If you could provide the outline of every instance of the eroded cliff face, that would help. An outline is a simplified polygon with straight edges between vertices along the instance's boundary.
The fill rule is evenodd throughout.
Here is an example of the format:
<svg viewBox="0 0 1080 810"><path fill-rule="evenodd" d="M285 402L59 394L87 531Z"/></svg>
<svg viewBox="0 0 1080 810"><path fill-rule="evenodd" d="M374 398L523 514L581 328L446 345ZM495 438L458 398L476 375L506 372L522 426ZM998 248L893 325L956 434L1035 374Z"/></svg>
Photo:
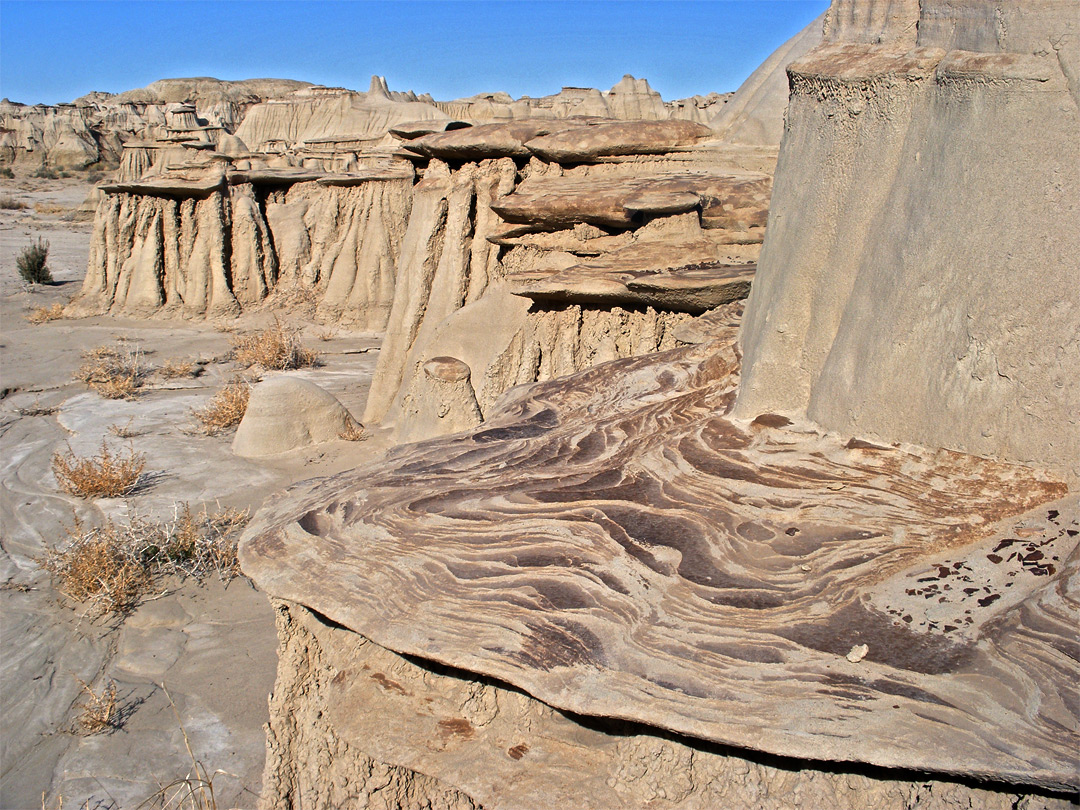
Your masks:
<svg viewBox="0 0 1080 810"><path fill-rule="evenodd" d="M765 247L741 338L747 365L736 412L745 419L768 410L805 414L827 428L1046 465L1075 480L1080 474L1080 283L1080 173L1080 136L1075 79L1080 52L1076 3L843 3L830 10L825 44L790 66L792 91Z"/></svg>
<svg viewBox="0 0 1080 810"><path fill-rule="evenodd" d="M376 332L384 327L392 298L398 252L410 209L411 168L407 165L391 179L351 177L345 186L267 174L252 183L249 175L219 173L189 181L174 179L155 183L109 186L98 208L86 277L81 293L67 308L74 315L110 313L142 317L214 317L231 315L260 304L275 292L284 294L297 289L314 297L323 318Z"/></svg>
<svg viewBox="0 0 1080 810"><path fill-rule="evenodd" d="M0 102L0 165L10 165L28 172L43 168L76 169L94 165L115 167L124 160L124 144L150 140L168 135L172 108L180 106L191 108L188 135L203 127L230 133L236 129L250 107L268 99L283 97L309 85L305 82L270 79L231 82L208 78L161 80L146 87L117 94L94 92L78 99L74 103L51 106Z"/></svg>
<svg viewBox="0 0 1080 810"><path fill-rule="evenodd" d="M364 417L366 422L395 426L402 441L428 438L480 424L503 393L514 386L559 377L606 361L676 347L673 329L708 309L745 296L762 236L769 191L768 176L734 170L713 155L690 149L685 154L671 153L672 144L649 144L654 154L637 157L601 156L606 162L545 163L534 157L525 165L504 154L516 149L506 138L527 136L512 128L488 130L483 138L463 129L420 146L428 150L488 152L505 155L451 166L434 157L416 188L412 215L403 245L400 278ZM592 153L603 141L602 126L561 131L561 149L570 154ZM466 368L452 380L441 379L429 361L451 357ZM625 151L635 132L631 131L603 148L609 152ZM550 148L543 132L525 143L532 149Z"/></svg>

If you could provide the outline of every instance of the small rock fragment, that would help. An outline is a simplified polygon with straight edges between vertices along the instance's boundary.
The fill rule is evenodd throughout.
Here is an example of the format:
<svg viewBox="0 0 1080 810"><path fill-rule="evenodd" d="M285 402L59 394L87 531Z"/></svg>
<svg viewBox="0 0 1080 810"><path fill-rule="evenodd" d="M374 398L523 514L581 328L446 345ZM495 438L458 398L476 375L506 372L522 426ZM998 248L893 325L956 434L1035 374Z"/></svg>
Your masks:
<svg viewBox="0 0 1080 810"><path fill-rule="evenodd" d="M853 646L845 658L851 663L859 663L868 653L868 644L859 645Z"/></svg>

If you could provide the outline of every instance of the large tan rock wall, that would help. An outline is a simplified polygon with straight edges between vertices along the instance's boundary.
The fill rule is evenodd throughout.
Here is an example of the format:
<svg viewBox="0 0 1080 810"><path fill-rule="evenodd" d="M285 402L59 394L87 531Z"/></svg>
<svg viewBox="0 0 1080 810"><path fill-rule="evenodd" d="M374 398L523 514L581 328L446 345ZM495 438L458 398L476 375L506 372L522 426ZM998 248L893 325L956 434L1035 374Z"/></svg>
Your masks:
<svg viewBox="0 0 1080 810"><path fill-rule="evenodd" d="M272 293L300 287L316 296L319 316L328 321L351 323L372 332L384 328L393 296L398 252L410 211L411 180L377 180L349 186L320 185L310 181L267 193L248 183L220 186L200 196L118 192L105 194L97 210L83 290L69 306L69 313L79 315L108 313L142 317L154 316L209 317L231 315L264 302Z"/></svg>
<svg viewBox="0 0 1080 810"><path fill-rule="evenodd" d="M1072 83L1077 22L1075 3L922 3L879 3L835 2L826 25L826 44L791 66L792 92L763 253L740 338L746 361L736 414L747 419L766 411L803 412L827 429L999 457L1046 467L1076 479L1080 472L1080 237L1080 125Z"/></svg>

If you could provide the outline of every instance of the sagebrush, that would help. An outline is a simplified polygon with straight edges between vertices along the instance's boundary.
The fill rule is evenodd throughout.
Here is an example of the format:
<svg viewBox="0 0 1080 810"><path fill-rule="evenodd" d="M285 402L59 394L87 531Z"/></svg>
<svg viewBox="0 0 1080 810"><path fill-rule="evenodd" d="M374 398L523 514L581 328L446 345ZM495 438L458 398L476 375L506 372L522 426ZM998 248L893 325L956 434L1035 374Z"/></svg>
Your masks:
<svg viewBox="0 0 1080 810"><path fill-rule="evenodd" d="M146 380L147 370L142 361L142 354L138 346L124 347L101 346L82 353L83 363L76 372L76 378L86 383L104 398L113 399L132 399Z"/></svg>
<svg viewBox="0 0 1080 810"><path fill-rule="evenodd" d="M37 240L24 248L16 260L17 269L21 277L30 284L50 284L54 282L47 264L47 260L49 249L49 242L39 237Z"/></svg>
<svg viewBox="0 0 1080 810"><path fill-rule="evenodd" d="M125 524L108 520L101 526L87 529L78 518L68 532L70 539L62 548L49 552L43 565L51 575L58 591L78 602L89 602L90 614L125 613L136 607L143 595L163 576L174 575L202 580L213 574L226 583L240 574L236 551L240 531L248 520L248 512L229 509L210 514L206 509L196 515L186 503L176 505L172 521L155 521L133 516Z"/></svg>
<svg viewBox="0 0 1080 810"><path fill-rule="evenodd" d="M250 396L250 384L242 378L235 377L213 396L203 409L192 409L192 416L199 422L201 430L208 435L215 435L240 423L246 411Z"/></svg>
<svg viewBox="0 0 1080 810"><path fill-rule="evenodd" d="M85 498L102 497L120 497L131 493L139 484L146 462L145 456L136 452L130 446L125 454L114 454L103 439L98 455L87 457L79 457L69 448L66 453L56 452L52 459L52 470L61 489L70 494Z"/></svg>
<svg viewBox="0 0 1080 810"><path fill-rule="evenodd" d="M62 303L57 302L49 306L37 306L26 316L26 320L32 324L39 324L63 318L65 314L65 309Z"/></svg>
<svg viewBox="0 0 1080 810"><path fill-rule="evenodd" d="M26 204L18 200L13 196L9 194L0 195L0 210L23 210L27 208Z"/></svg>
<svg viewBox="0 0 1080 810"><path fill-rule="evenodd" d="M80 684L84 696L81 710L77 722L78 728L82 734L90 735L117 728L119 723L119 714L116 683L111 679L102 686L100 693L96 692L85 682L75 676L76 681Z"/></svg>
<svg viewBox="0 0 1080 810"><path fill-rule="evenodd" d="M246 367L256 366L269 370L287 370L313 366L318 363L318 352L304 347L300 339L300 330L285 326L280 320L275 318L274 323L262 331L248 335L233 337L233 358L240 365Z"/></svg>

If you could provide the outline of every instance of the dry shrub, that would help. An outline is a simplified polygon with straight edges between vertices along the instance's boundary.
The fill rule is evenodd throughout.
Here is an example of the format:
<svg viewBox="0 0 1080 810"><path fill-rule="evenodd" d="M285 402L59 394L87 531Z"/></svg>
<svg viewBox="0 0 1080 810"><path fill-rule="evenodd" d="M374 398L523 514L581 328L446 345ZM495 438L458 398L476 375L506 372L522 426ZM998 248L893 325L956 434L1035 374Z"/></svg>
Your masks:
<svg viewBox="0 0 1080 810"><path fill-rule="evenodd" d="M0 210L23 210L27 208L26 204L18 200L13 196L9 194L0 195Z"/></svg>
<svg viewBox="0 0 1080 810"><path fill-rule="evenodd" d="M60 592L72 599L81 602L91 600L92 613L125 613L133 609L150 583L147 573L137 559L132 559L124 552L120 531L111 521L101 528L85 532L80 521L76 520L75 526L68 530L74 540L63 551L51 551L44 563Z"/></svg>
<svg viewBox="0 0 1080 810"><path fill-rule="evenodd" d="M246 380L239 377L232 380L213 396L205 408L192 410L192 415L200 423L202 432L208 435L215 435L240 423L246 411L250 395L250 387Z"/></svg>
<svg viewBox="0 0 1080 810"><path fill-rule="evenodd" d="M123 425L116 424L110 425L107 429L110 434L118 438L125 439L130 439L142 435L143 431L138 430L133 427L134 421L134 416Z"/></svg>
<svg viewBox="0 0 1080 810"><path fill-rule="evenodd" d="M23 249L16 259L17 269L22 279L28 283L35 284L53 284L53 278L47 264L47 260L49 249L49 242L39 237L36 241L32 242Z"/></svg>
<svg viewBox="0 0 1080 810"><path fill-rule="evenodd" d="M128 494L136 488L146 464L145 456L137 453L130 446L126 455L113 455L103 439L98 455L85 458L77 457L69 447L67 454L56 452L52 459L52 470L62 490L70 494L85 498L98 497L118 497Z"/></svg>
<svg viewBox="0 0 1080 810"><path fill-rule="evenodd" d="M197 376L197 366L193 361L187 360L166 360L157 371L162 376L167 379L173 379Z"/></svg>
<svg viewBox="0 0 1080 810"><path fill-rule="evenodd" d="M195 515L187 504L176 506L173 521L156 522L133 516L125 525L108 520L103 526L87 530L78 518L68 532L72 539L62 549L50 552L43 564L61 593L79 602L90 602L89 613L96 615L130 612L160 576L175 575L203 580L212 573L227 583L240 574L236 553L238 535L248 519L247 511L227 510L211 514L206 509Z"/></svg>
<svg viewBox="0 0 1080 810"><path fill-rule="evenodd" d="M344 440L353 442L367 440L369 436L363 425L351 419L346 429L339 433L339 437Z"/></svg>
<svg viewBox="0 0 1080 810"><path fill-rule="evenodd" d="M79 678L75 677L85 694L85 698L80 715L77 719L77 724L80 732L86 735L91 735L118 727L120 714L117 699L117 691L115 682L110 679L108 683L103 685L100 694L96 693L91 687Z"/></svg>
<svg viewBox="0 0 1080 810"><path fill-rule="evenodd" d="M50 306L40 306L36 307L27 315L26 320L33 325L64 318L64 304L57 302Z"/></svg>
<svg viewBox="0 0 1080 810"><path fill-rule="evenodd" d="M36 400L34 405L26 408L17 408L16 411L19 415L26 416L45 416L54 414L59 411L59 406L42 406Z"/></svg>
<svg viewBox="0 0 1080 810"><path fill-rule="evenodd" d="M318 352L305 348L301 343L298 329L288 328L275 317L274 324L255 334L233 337L233 356L236 362L245 367L257 366L270 370L288 370L317 365Z"/></svg>
<svg viewBox="0 0 1080 810"><path fill-rule="evenodd" d="M101 396L108 399L132 399L145 380L146 370L141 363L141 353L138 347L128 348L101 346L83 353L83 364L76 372L76 378L86 383Z"/></svg>
<svg viewBox="0 0 1080 810"><path fill-rule="evenodd" d="M49 215L54 214L60 214L65 213L68 209L64 206L47 203L34 203L34 211L39 214Z"/></svg>

